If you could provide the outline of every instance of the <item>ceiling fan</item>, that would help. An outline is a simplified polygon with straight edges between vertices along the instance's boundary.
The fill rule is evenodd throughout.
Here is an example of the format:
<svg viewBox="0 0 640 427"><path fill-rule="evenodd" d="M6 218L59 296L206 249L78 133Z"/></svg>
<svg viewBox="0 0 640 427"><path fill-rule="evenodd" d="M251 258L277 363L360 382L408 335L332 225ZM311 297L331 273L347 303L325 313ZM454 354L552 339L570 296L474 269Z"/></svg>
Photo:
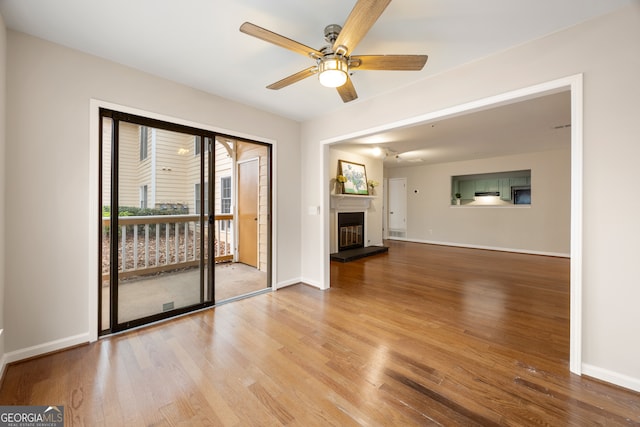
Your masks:
<svg viewBox="0 0 640 427"><path fill-rule="evenodd" d="M401 152L395 150L389 147L381 147L380 150L383 162L390 162L401 163L405 162L412 163L419 163L423 162L422 154L421 150L417 150Z"/></svg>
<svg viewBox="0 0 640 427"><path fill-rule="evenodd" d="M351 53L381 15L391 0L358 0L347 19L343 27L336 24L328 25L324 31L325 39L329 44L317 50L293 40L248 22L243 23L240 27L241 32L311 58L316 61L315 65L293 74L268 86L268 89L278 90L318 73L320 84L329 87L335 86L344 103L357 99L357 94L349 75L351 69L366 70L393 70L418 71L423 68L427 60L428 55L351 55Z"/></svg>

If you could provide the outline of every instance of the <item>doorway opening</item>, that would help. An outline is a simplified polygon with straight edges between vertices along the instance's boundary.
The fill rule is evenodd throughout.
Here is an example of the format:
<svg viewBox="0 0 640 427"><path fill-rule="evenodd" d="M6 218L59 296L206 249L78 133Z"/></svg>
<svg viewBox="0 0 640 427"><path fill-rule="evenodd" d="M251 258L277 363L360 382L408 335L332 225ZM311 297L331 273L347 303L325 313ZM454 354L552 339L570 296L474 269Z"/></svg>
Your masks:
<svg viewBox="0 0 640 427"><path fill-rule="evenodd" d="M568 91L571 99L571 131L570 212L570 329L569 370L580 375L582 371L582 206L583 183L582 174L583 161L582 138L583 114L582 106L583 78L581 73L540 84L493 96L403 120L354 133L321 141L324 146L324 179L328 180L331 175L331 170L328 164L332 146L358 138L370 137L374 134L389 130L405 128L422 123L431 123L441 119L454 117L503 105L540 97L545 95ZM321 288L329 289L331 276L329 258L330 239L326 231L329 227L329 216L323 222L323 238L325 249L323 256L324 268L322 272ZM325 188L325 193L330 192Z"/></svg>

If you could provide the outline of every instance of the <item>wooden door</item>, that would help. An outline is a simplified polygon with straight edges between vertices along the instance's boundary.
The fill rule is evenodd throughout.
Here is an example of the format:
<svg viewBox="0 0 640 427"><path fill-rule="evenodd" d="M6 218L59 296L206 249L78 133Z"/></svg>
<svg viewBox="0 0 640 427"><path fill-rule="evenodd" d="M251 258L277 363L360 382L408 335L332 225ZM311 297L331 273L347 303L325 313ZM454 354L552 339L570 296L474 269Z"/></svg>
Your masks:
<svg viewBox="0 0 640 427"><path fill-rule="evenodd" d="M238 164L238 261L257 268L258 266L258 210L259 164L258 159L245 161Z"/></svg>

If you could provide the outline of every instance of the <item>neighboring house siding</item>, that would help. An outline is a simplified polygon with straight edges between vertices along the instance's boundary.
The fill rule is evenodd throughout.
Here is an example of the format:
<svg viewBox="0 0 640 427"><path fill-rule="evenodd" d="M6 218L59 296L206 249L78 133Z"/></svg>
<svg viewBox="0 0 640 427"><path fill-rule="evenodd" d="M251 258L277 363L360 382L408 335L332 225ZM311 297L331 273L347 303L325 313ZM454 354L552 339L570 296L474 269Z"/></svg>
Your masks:
<svg viewBox="0 0 640 427"><path fill-rule="evenodd" d="M199 166L194 160L193 151L193 136L162 130L156 130L156 172L155 195L155 205L159 207L163 205L184 204L189 205L189 213L194 212L193 189L191 188L189 176L198 174L193 169Z"/></svg>
<svg viewBox="0 0 640 427"><path fill-rule="evenodd" d="M146 164L148 168L150 163L149 155L146 160L141 162L139 158L139 125L120 122L119 142L119 176L120 174L118 201L120 206L135 207L139 207L139 187L144 184L139 175L143 169L141 164Z"/></svg>
<svg viewBox="0 0 640 427"><path fill-rule="evenodd" d="M112 126L112 120L109 118L103 118L102 141L102 206L111 206L110 198L111 196L111 148Z"/></svg>
<svg viewBox="0 0 640 427"><path fill-rule="evenodd" d="M265 150L265 154L260 156L260 173L259 196L259 245L260 249L259 254L259 269L262 271L267 271L268 251L268 196L269 192L268 173L268 157Z"/></svg>
<svg viewBox="0 0 640 427"><path fill-rule="evenodd" d="M120 171L119 192L119 206L140 207L140 186L147 184L149 201L151 197L152 186L150 180L151 173L150 166L150 153L144 161L139 161L139 125L120 122L119 167ZM111 188L111 146L112 132L110 119L105 119L103 129L103 178L103 189L102 198L104 206L110 206Z"/></svg>
<svg viewBox="0 0 640 427"><path fill-rule="evenodd" d="M196 203L194 183L200 183L200 155L195 155L195 143L196 137L192 135L182 135L181 142L182 140L183 148L189 151L181 156L185 167L185 181L183 185L183 194L180 200L188 205L189 214L195 214L196 212L195 201ZM205 160L205 179L206 181L207 166Z"/></svg>
<svg viewBox="0 0 640 427"><path fill-rule="evenodd" d="M222 177L232 177L232 201L234 192L235 185L233 177L233 171L232 167L233 161L227 150L221 142L217 141L214 145L215 159L215 169L214 206L214 212L218 214L222 213L221 208L221 186L220 181ZM233 141L224 140L225 142L232 150L234 145ZM233 214L233 207L231 212Z"/></svg>
<svg viewBox="0 0 640 427"><path fill-rule="evenodd" d="M136 182L137 201L134 206L141 207L140 187L147 185L147 207L154 207L149 204L155 197L154 186L152 182L152 170L154 151L154 131L150 128L147 129L146 135L147 155L144 160L140 160L140 136L141 126L133 125L137 128L136 143L134 144L127 144L127 146L134 145L138 147L138 158L136 178L125 179L121 179L120 182L127 181ZM126 204L126 206L133 206L129 204ZM122 151L120 157L122 160ZM127 182L127 187L129 186L129 182Z"/></svg>
<svg viewBox="0 0 640 427"><path fill-rule="evenodd" d="M189 213L195 213L195 184L200 183L200 156L195 154L195 136L157 129L148 132L147 158L140 162L139 125L120 122L120 153L119 157L120 179L119 205L140 207L140 186L147 185L149 208L161 207L163 205L183 204L188 206ZM110 206L111 178L111 141L112 137L111 120L105 117L103 128L103 184L103 206ZM220 213L220 177L233 176L233 159L221 144L215 143L215 197L214 208L216 213ZM205 159L205 178L208 173L208 163ZM155 163L155 174L151 169ZM155 155L155 162L151 160Z"/></svg>

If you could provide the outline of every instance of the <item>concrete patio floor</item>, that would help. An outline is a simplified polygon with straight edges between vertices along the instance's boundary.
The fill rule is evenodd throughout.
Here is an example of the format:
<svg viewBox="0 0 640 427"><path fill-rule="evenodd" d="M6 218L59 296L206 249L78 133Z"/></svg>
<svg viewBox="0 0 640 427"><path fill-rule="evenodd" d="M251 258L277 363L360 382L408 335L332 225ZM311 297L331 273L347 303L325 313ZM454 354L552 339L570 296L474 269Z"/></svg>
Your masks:
<svg viewBox="0 0 640 427"><path fill-rule="evenodd" d="M200 299L200 275L198 267L184 271L164 274L151 277L136 279L129 279L121 283L118 290L119 308L119 321L123 322L160 313L162 313L164 304L173 303L173 308L178 308L198 303ZM241 263L223 263L216 265L214 270L215 298L216 303L267 288L267 273ZM109 323L108 315L109 293L109 287L103 287L103 306L102 324L105 329Z"/></svg>

